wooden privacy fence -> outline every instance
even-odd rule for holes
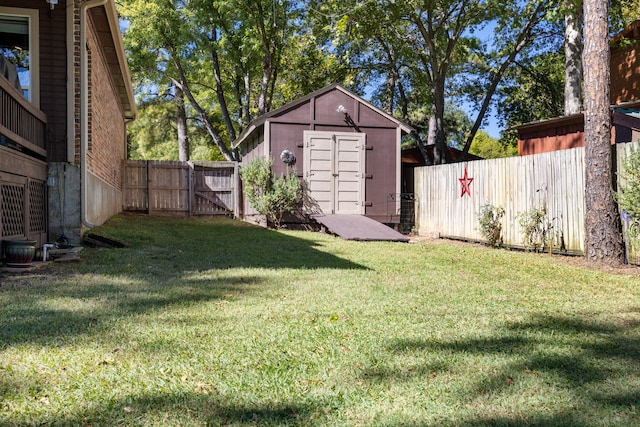
[[[145,212],[151,215],[170,216],[215,215],[238,215],[239,185],[238,165],[234,162],[219,162],[141,161],[125,160],[123,170],[123,210]]]
[[[420,234],[438,234],[443,237],[481,240],[478,213],[482,205],[490,204],[504,208],[505,214],[502,220],[502,236],[506,246],[523,247],[523,231],[519,223],[518,215],[534,207],[540,209],[545,203],[548,219],[552,226],[554,245],[557,249],[565,249],[570,253],[584,253],[584,187],[584,148],[565,150],[527,156],[466,162],[417,168],[415,174],[416,210],[416,227]],[[616,144],[616,164],[621,166],[631,149],[639,147],[638,143]],[[469,193],[462,191],[465,171],[470,180]]]

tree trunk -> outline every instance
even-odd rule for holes
[[[546,15],[545,8],[545,2],[540,2],[518,35],[514,47],[495,73],[491,77],[489,86],[485,93],[481,108],[463,147],[463,152],[468,153],[472,143],[481,125],[485,115],[489,108],[491,100],[508,68],[515,62],[517,55],[532,41],[532,34],[535,28]]]
[[[190,150],[187,126],[187,119],[186,115],[184,94],[183,90],[176,86],[175,88],[176,110],[177,134],[178,139],[179,157],[179,161],[188,161],[190,158]]]
[[[174,64],[178,72],[180,81],[173,79],[173,83],[182,90],[192,106],[198,114],[207,131],[212,138],[214,143],[218,148],[227,161],[236,161],[234,155],[225,144],[218,131],[208,116],[206,112],[197,101],[191,92],[187,81],[186,80],[182,64],[179,60],[174,60]]]
[[[235,141],[236,137],[235,129],[234,129],[231,116],[229,112],[222,82],[222,76],[219,58],[217,48],[217,28],[214,26],[211,30],[211,35],[212,41],[210,50],[216,86],[216,95],[221,111],[223,120],[231,142]]]
[[[444,113],[445,103],[444,76],[440,79],[434,78],[433,85],[433,99],[430,119],[429,117],[428,145],[433,145],[433,164],[442,164],[447,163],[446,150],[446,140],[444,128]]]
[[[581,112],[582,100],[582,53],[583,49],[582,40],[582,30],[581,26],[582,18],[582,12],[579,7],[577,10],[567,13],[565,17],[565,35],[564,39],[565,69],[564,104],[564,115],[577,114]],[[569,4],[565,6],[571,7]]]
[[[584,5],[584,76],[585,98],[585,256],[587,261],[617,265],[623,263],[623,250],[619,219],[613,197],[612,178],[611,117],[609,106],[610,80],[610,54],[608,42],[608,0],[585,0]]]

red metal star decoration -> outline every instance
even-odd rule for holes
[[[468,173],[466,168],[464,168],[464,175],[462,178],[458,178],[460,182],[461,186],[461,192],[460,197],[463,197],[466,193],[470,198],[471,194],[470,189],[470,185],[473,180],[473,178],[468,177]]]

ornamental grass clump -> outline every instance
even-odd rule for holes
[[[279,229],[282,225],[282,219],[285,214],[296,210],[302,198],[302,187],[293,169],[288,168],[287,173],[279,177],[275,177],[271,168],[273,161],[271,157],[258,157],[249,161],[247,165],[243,166],[240,171],[247,198],[255,210],[259,213],[266,216],[268,223]]]

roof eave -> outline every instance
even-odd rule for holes
[[[121,93],[121,104],[123,108],[123,112],[126,119],[131,120],[135,119],[137,113],[134,94],[131,81],[131,77],[119,24],[119,16],[114,1],[108,1],[105,5],[105,9],[109,24],[118,60],[118,64],[125,93]],[[126,99],[125,102],[122,98]]]
[[[232,148],[236,148],[240,146],[255,130],[264,125],[265,120],[266,122],[266,118],[264,115],[250,122],[246,129],[240,134],[236,140],[232,142]]]

